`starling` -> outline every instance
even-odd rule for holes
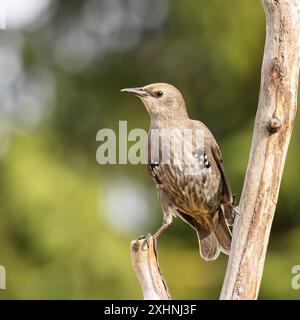
[[[229,227],[232,225],[234,217],[233,202],[233,197],[224,172],[221,153],[218,145],[211,132],[202,122],[189,119],[184,100],[180,92],[174,86],[163,83],[155,83],[143,87],[122,89],[121,91],[131,93],[139,97],[144,104],[151,118],[151,122],[148,137],[148,171],[156,185],[163,213],[163,224],[152,237],[157,238],[171,223],[174,216],[178,216],[196,230],[198,238],[200,255],[207,261],[216,259],[221,251],[226,254],[230,253],[231,239],[231,232]],[[169,141],[171,146],[169,161],[162,161],[162,131],[167,132],[175,132]],[[159,153],[158,158],[153,159],[153,135],[154,131],[159,132]],[[182,152],[182,142],[187,145],[183,146],[191,152],[187,157],[185,154],[182,161],[175,161]],[[182,132],[188,129],[193,133],[189,143],[184,140]],[[202,144],[195,138],[195,133],[198,129],[203,134]]]

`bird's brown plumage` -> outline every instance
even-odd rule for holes
[[[233,215],[232,210],[233,197],[224,172],[221,153],[217,143],[208,128],[202,122],[189,119],[183,97],[176,88],[168,84],[160,83],[149,85],[142,88],[123,89],[123,91],[131,92],[140,97],[151,117],[151,123],[148,138],[148,171],[155,182],[161,203],[164,216],[162,227],[153,236],[158,236],[172,221],[172,216],[178,216],[194,228],[198,235],[200,254],[206,260],[213,260],[218,257],[220,250],[227,254],[230,252],[231,234],[228,225],[232,224]],[[162,161],[162,155],[164,151],[162,140],[168,132],[169,154],[168,161]],[[159,147],[158,158],[153,159],[153,147]],[[198,132],[202,132],[204,139],[200,143],[195,137]],[[185,132],[192,132],[192,139],[186,139]],[[157,133],[160,139],[154,143],[153,132]],[[183,151],[182,146],[187,149],[188,153]],[[174,159],[180,159],[177,163]]]

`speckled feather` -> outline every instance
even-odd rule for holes
[[[224,187],[221,174],[217,164],[213,156],[211,148],[214,144],[214,148],[219,149],[213,137],[206,127],[201,122],[188,119],[188,122],[175,129],[197,128],[205,130],[204,146],[204,150],[200,150],[197,146],[193,145],[194,154],[202,155],[189,159],[183,164],[151,164],[151,159],[149,160],[148,169],[149,173],[154,179],[157,185],[158,190],[161,194],[161,200],[169,202],[177,208],[175,214],[182,212],[190,215],[206,228],[214,228],[214,217],[219,208],[223,197]],[[152,129],[166,128],[169,124],[162,122],[156,122]],[[182,136],[178,135],[174,137],[176,145],[182,145]],[[208,161],[209,167],[205,166],[204,161],[201,161],[202,157],[208,157]],[[186,174],[190,167],[193,167],[193,175]],[[148,155],[151,155],[151,142],[149,137],[149,148]],[[171,158],[175,156],[171,153]],[[176,153],[176,149],[172,151]]]

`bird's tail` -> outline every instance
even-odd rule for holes
[[[200,254],[203,259],[207,261],[216,260],[219,255],[221,250],[225,254],[229,255],[230,251],[231,241],[231,233],[225,220],[223,212],[221,208],[218,214],[218,222],[216,228],[213,230],[208,230],[204,228],[199,224],[197,223],[194,225],[197,232],[198,239],[199,243],[199,248]]]

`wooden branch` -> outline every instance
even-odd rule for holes
[[[170,295],[166,283],[161,274],[159,266],[158,261],[156,250],[155,241],[151,235],[148,235],[146,238],[135,240],[131,242],[131,257],[133,266],[143,292],[144,300],[171,300]]]
[[[220,299],[256,299],[259,292],[270,231],[278,197],[279,189],[288,147],[296,114],[297,94],[300,60],[300,0],[262,0],[266,16],[266,24],[267,30],[264,57],[262,68],[260,93],[249,161],[239,208],[240,214],[235,222],[231,253]]]

